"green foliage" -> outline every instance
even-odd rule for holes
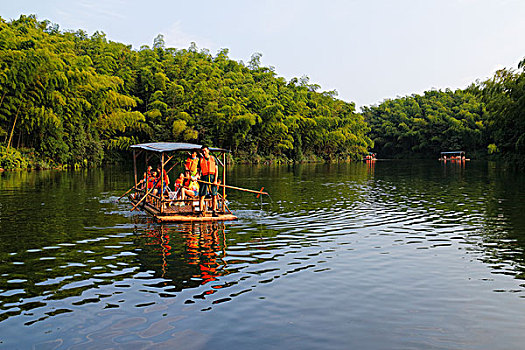
[[[0,19],[0,130],[7,147],[32,147],[41,160],[49,159],[52,163],[73,165],[100,164],[103,157],[103,149],[113,148],[126,149],[130,142],[123,142],[126,138],[131,139],[132,133],[145,130],[144,115],[132,109],[137,105],[136,99],[123,93],[129,85],[133,75],[126,75],[126,66],[119,67],[120,61],[127,63],[132,51],[123,45],[107,42],[104,35],[97,32],[90,39],[83,32],[71,33],[61,33],[47,22],[38,22],[34,16],[22,16],[17,20],[7,23]]]
[[[491,154],[495,154],[499,152],[499,151],[498,147],[494,144],[489,144],[487,148],[488,148],[488,153]]]
[[[369,130],[362,116],[356,113],[355,105],[336,99],[336,92],[321,92],[318,85],[310,84],[307,77],[295,78],[288,82],[275,74],[274,69],[261,66],[261,53],[253,54],[248,66],[228,58],[228,49],[222,49],[214,57],[206,50],[199,51],[194,42],[188,49],[166,48],[163,35],[155,37],[152,48],[144,46],[137,51],[126,45],[108,41],[104,33],[97,32],[90,36],[80,30],[76,32],[61,32],[47,21],[38,22],[34,16],[23,16],[7,23],[0,18],[0,135],[8,147],[31,147],[40,158],[73,165],[97,165],[137,142],[178,141],[204,143],[229,149],[239,158],[301,160],[307,158],[335,159],[340,158],[361,158],[373,143],[366,134]]]
[[[395,158],[418,157],[422,158],[437,157],[441,151],[452,150],[463,150],[470,154],[487,150],[484,121],[487,117],[484,105],[478,95],[472,91],[466,90],[446,91],[428,91],[422,95],[414,95],[391,100],[386,100],[378,106],[367,107],[363,108],[363,115],[371,128],[370,137],[374,142],[374,150],[380,157]]]
[[[493,159],[503,159],[515,166],[525,168],[525,59],[519,64],[518,71],[503,69],[495,73],[494,77],[482,83],[473,84],[464,90],[426,91],[423,96],[414,95],[393,100],[386,100],[378,106],[367,107],[363,108],[363,114],[371,129],[369,136],[375,142],[374,150],[382,157],[404,158],[409,157],[436,157],[442,150],[465,150],[467,154],[479,157],[487,156]]]
[[[29,164],[30,164],[30,160],[26,157],[19,151],[13,148],[7,149],[6,147],[0,146],[0,168],[8,170],[23,169],[28,168]]]
[[[493,154],[510,162],[521,167],[525,167],[525,58],[519,65],[519,71],[505,69],[498,71],[493,78],[484,82],[477,87],[489,113],[486,123],[489,131],[489,153]]]

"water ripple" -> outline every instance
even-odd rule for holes
[[[525,296],[525,243],[519,227],[521,192],[502,195],[490,181],[475,182],[473,186],[437,173],[424,180],[416,176],[392,178],[390,174],[320,174],[317,182],[287,173],[268,185],[275,200],[260,206],[251,199],[243,199],[232,194],[231,207],[237,207],[238,222],[226,223],[157,225],[143,213],[129,214],[126,201],[115,203],[116,194],[105,191],[90,195],[82,204],[89,213],[99,212],[102,218],[68,218],[72,224],[68,231],[58,224],[65,219],[58,217],[31,239],[5,246],[0,267],[0,322],[6,327],[17,323],[39,331],[40,345],[86,348],[173,345],[174,339],[209,348],[208,338],[228,346],[218,334],[238,331],[221,328],[223,324],[237,324],[239,332],[249,332],[255,321],[245,321],[257,314],[257,324],[271,337],[282,340],[277,331],[291,331],[295,337],[327,345],[344,338],[346,327],[364,330],[352,333],[356,337],[374,328],[397,339],[406,336],[405,328],[418,335],[426,334],[425,340],[409,337],[415,343],[399,342],[397,348],[446,347],[445,332],[458,342],[462,321],[475,329],[482,329],[481,320],[494,319],[511,328],[498,314],[506,302],[516,307],[504,309],[509,319],[521,320],[519,303]],[[194,334],[196,321],[205,323],[209,319],[217,333]],[[313,325],[330,325],[331,332],[323,332]],[[50,330],[55,322],[63,327],[65,331]],[[44,334],[43,329],[56,334],[56,340]],[[76,337],[59,337],[70,330]],[[41,233],[55,232],[51,238]],[[300,327],[289,328],[295,321]],[[450,315],[458,315],[450,323]]]

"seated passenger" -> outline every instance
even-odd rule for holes
[[[173,198],[169,197],[172,199],[182,199],[181,194],[182,196],[182,189],[184,185],[184,180],[185,178],[183,173],[180,173],[178,178],[175,180],[174,187]]]
[[[175,185],[174,183],[175,188],[175,192],[176,191],[182,187],[183,187],[184,180],[185,178],[183,173],[180,173],[178,178],[175,181]]]
[[[188,197],[192,198],[198,195],[199,188],[198,179],[198,175],[192,176],[190,175],[190,171],[186,170],[182,189],[181,190],[182,197],[183,201],[186,197]]]
[[[188,187],[183,187],[182,192],[183,200],[186,196],[187,197],[193,198],[198,196],[199,190],[199,185],[196,179],[192,179],[190,182]]]

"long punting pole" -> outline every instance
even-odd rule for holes
[[[264,191],[260,190],[259,191],[255,190],[246,189],[238,187],[227,185],[217,183],[217,184],[201,180],[198,180],[198,182],[205,184],[220,186],[231,189],[233,189],[248,192],[258,194],[268,195],[268,193]]]
[[[118,198],[117,201],[118,201],[126,195],[131,191],[134,189],[137,190],[137,187],[135,186],[133,187],[132,187]]]
[[[226,184],[226,154],[227,153],[223,152],[223,182],[225,186]],[[223,213],[224,211],[225,213],[225,205],[226,191],[226,187],[223,187],[222,202]]]
[[[134,205],[130,211],[134,211],[138,206],[154,189],[154,187],[150,189],[149,189],[143,197]]]

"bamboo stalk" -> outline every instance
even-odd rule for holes
[[[7,93],[7,90],[6,90],[3,95],[1,99],[0,100],[0,108],[3,103],[3,101]]]
[[[7,150],[9,150],[11,143],[14,131],[18,117],[20,109],[22,104],[22,100],[21,100],[18,107],[17,112],[15,116],[15,119],[12,128],[9,138],[9,140],[7,144]]]

